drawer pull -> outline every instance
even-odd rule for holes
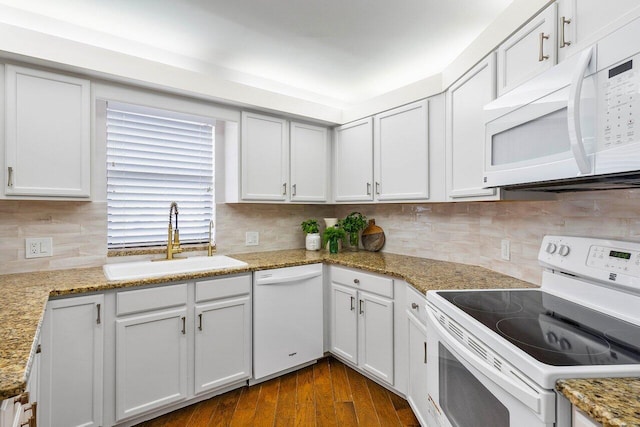
[[[363,300],[359,300],[360,307],[359,312],[360,314],[364,314],[363,307]]]
[[[199,319],[199,324],[198,328],[201,332],[203,330],[202,325],[202,313],[201,313],[198,315]]]
[[[567,19],[564,15],[561,19],[561,35],[560,48],[563,48],[571,45],[571,42],[566,40],[566,25],[571,23],[571,19]]]
[[[419,307],[420,306],[416,303],[412,303],[411,306],[412,309],[417,310]]]
[[[182,323],[182,329],[181,331],[183,335],[186,334],[186,317],[182,316],[184,317],[181,317]]]
[[[97,324],[101,324],[101,304],[99,303],[96,305],[97,309],[97,315],[96,322]]]
[[[371,195],[371,183],[367,182],[366,184],[367,188],[367,195]]]
[[[355,310],[355,299],[352,295],[350,298],[351,298],[350,310],[352,311]]]
[[[13,187],[13,167],[9,166],[8,169],[8,177],[7,186],[9,187]]]
[[[424,364],[427,364],[427,344],[425,340],[424,345]]]
[[[356,284],[359,284],[360,282],[360,280],[359,279],[355,279],[352,281]]]

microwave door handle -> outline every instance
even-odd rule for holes
[[[582,133],[580,113],[580,101],[583,81],[585,77],[588,67],[593,55],[593,47],[583,52],[578,62],[578,67],[572,81],[568,102],[567,110],[568,130],[571,150],[580,172],[583,175],[591,173],[592,167],[585,149],[582,137]]]
[[[436,318],[432,310],[427,309],[429,319],[439,334],[444,337],[451,337],[445,341],[449,346],[454,348],[469,363],[484,374],[492,381],[512,395],[536,413],[540,414],[544,405],[541,401],[541,395],[532,388],[524,384],[519,384],[501,372],[488,368],[486,362],[463,345],[447,331],[443,325]]]

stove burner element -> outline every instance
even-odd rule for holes
[[[522,306],[516,302],[512,301],[511,298],[505,298],[501,295],[496,293],[486,293],[468,292],[456,296],[453,301],[456,305],[476,311],[488,313],[503,314],[514,314],[522,311]]]
[[[609,342],[601,337],[573,327],[568,324],[543,314],[538,317],[512,317],[499,320],[496,324],[497,330],[511,341],[543,351],[547,352],[560,353],[565,356],[584,356],[593,357],[597,355],[608,354],[611,350]]]

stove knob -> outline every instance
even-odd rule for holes
[[[552,243],[548,243],[545,250],[546,250],[547,253],[552,254],[556,252],[557,246],[556,244]]]
[[[565,245],[561,245],[558,251],[559,255],[565,257],[570,253],[570,247]]]

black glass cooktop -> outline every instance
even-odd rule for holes
[[[640,364],[640,327],[539,290],[508,291],[496,291],[438,292],[438,294],[510,342],[542,363],[559,366]]]

